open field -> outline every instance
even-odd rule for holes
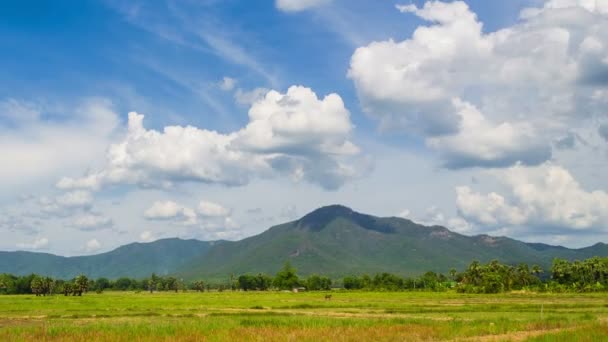
[[[394,293],[333,291],[331,300],[325,300],[325,293],[250,292],[154,293],[109,292],[102,294],[88,294],[82,297],[0,296],[0,341],[36,340],[41,341],[77,340],[82,341],[199,340],[217,341],[236,340],[281,341],[287,340],[331,341],[394,340],[521,341],[608,341],[608,297],[604,294],[537,294],[465,295],[453,293],[426,293],[406,292]]]

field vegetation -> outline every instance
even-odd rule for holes
[[[127,278],[90,280],[84,275],[65,281],[34,275],[22,277],[0,275],[0,321],[0,341],[38,340],[43,341],[114,341],[165,340],[208,341],[245,340],[272,341],[298,340],[359,341],[363,340],[410,341],[502,341],[601,341],[608,340],[608,298],[605,293],[608,267],[608,258],[593,258],[579,262],[556,261],[549,272],[523,264],[514,266],[505,265],[495,261],[485,264],[474,262],[461,272],[453,270],[447,275],[428,272],[417,278],[405,278],[387,273],[347,277],[336,282],[326,277],[313,275],[305,279],[298,278],[296,269],[287,264],[273,277],[264,274],[231,276],[225,284],[207,284],[202,279],[187,283],[174,277],[151,276],[141,281]]]
[[[608,340],[608,301],[604,294],[590,293],[543,294],[519,292],[504,294],[461,294],[453,292],[380,292],[336,290],[329,292],[249,291],[219,291],[182,293],[166,292],[108,292],[80,297],[17,295],[0,296],[0,341],[50,341],[73,340],[81,341],[198,340],[220,341],[233,340],[284,341],[288,340],[331,341],[394,340],[520,340],[559,341],[597,341]]]

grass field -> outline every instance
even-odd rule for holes
[[[325,300],[325,293],[250,292],[166,293],[120,293],[88,294],[82,297],[70,297],[0,296],[0,341],[57,341],[66,340],[89,341],[139,341],[146,340],[223,341],[246,340],[269,341],[302,340],[360,341],[373,340],[399,341],[438,340],[477,341],[608,341],[608,297],[604,294],[537,294],[465,295],[453,293],[399,293],[345,292],[333,291],[331,300]]]

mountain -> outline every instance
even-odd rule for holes
[[[101,277],[116,278],[124,276],[139,278],[147,277],[153,272],[162,275],[172,273],[180,266],[205,253],[216,243],[194,240],[164,239],[149,243],[134,243],[120,247],[110,252],[89,256],[65,257],[42,253],[22,252],[0,252],[0,273],[9,273],[19,275],[24,275],[34,273],[46,275],[65,279],[74,277],[79,274],[85,274],[90,277]]]
[[[539,265],[548,270],[554,257],[573,260],[599,256],[608,256],[608,245],[600,243],[586,248],[574,249],[537,243],[526,243],[505,237],[494,237],[485,235],[467,236],[456,233],[440,226],[427,227],[402,218],[392,217],[381,218],[356,212],[344,206],[334,205],[318,209],[295,221],[275,226],[260,234],[238,241],[207,242],[195,240],[165,239],[150,243],[136,243],[123,246],[113,251],[93,256],[63,257],[47,254],[24,252],[0,252],[0,273],[26,274],[35,273],[70,279],[81,272],[95,278],[101,276],[112,278],[124,276],[139,278],[148,276],[152,273],[177,275],[186,279],[204,279],[212,281],[225,281],[232,275],[262,272],[274,275],[288,259],[297,269],[300,275],[323,274],[336,278],[352,274],[390,272],[405,275],[418,275],[429,270],[447,273],[450,268],[463,269],[473,260],[485,262],[498,258],[503,263],[516,264],[522,262]]]
[[[259,272],[274,274],[287,259],[296,267],[301,275],[322,274],[337,277],[353,274],[389,272],[405,275],[417,275],[430,270],[447,273],[451,267],[462,269],[475,259],[485,262],[495,259],[512,264],[523,262],[540,265],[548,270],[554,257],[570,259],[581,259],[597,255],[608,256],[608,246],[603,243],[581,249],[569,249],[564,247],[539,244],[529,244],[505,237],[477,236],[465,236],[439,226],[427,227],[402,218],[392,217],[382,218],[358,213],[344,206],[334,205],[318,209],[295,221],[273,227],[259,235],[234,242],[227,242],[212,248],[209,252],[177,270],[177,274],[188,278],[205,277],[209,279],[225,279],[226,275]]]

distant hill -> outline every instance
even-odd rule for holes
[[[406,275],[418,275],[429,270],[447,273],[451,267],[462,269],[475,259],[485,262],[495,259],[512,264],[523,262],[540,265],[546,269],[550,267],[553,258],[580,259],[598,255],[608,256],[608,246],[603,244],[581,249],[569,249],[564,247],[539,244],[529,244],[505,237],[475,236],[464,236],[439,226],[429,227],[420,225],[406,219],[393,217],[383,218],[358,213],[346,207],[335,205],[318,209],[296,221],[273,227],[258,235],[235,242],[227,242],[210,249],[208,253],[179,269],[177,273],[187,278],[204,277],[215,279],[231,274],[254,273],[260,272],[274,274],[287,259],[297,268],[300,274],[307,275],[315,273],[338,277],[351,274],[390,272]]]
[[[554,257],[569,259],[583,259],[595,256],[608,256],[608,245],[601,243],[583,249],[574,249],[537,243],[526,243],[505,237],[477,236],[465,236],[439,226],[427,227],[402,218],[391,217],[383,218],[358,213],[344,206],[335,205],[317,209],[298,220],[273,227],[262,233],[239,241],[206,242],[195,240],[165,239],[150,243],[136,243],[127,245],[110,252],[98,255],[66,258],[48,254],[24,252],[0,252],[0,273],[26,274],[37,273],[63,278],[69,278],[81,273],[94,277],[104,276],[110,278],[125,276],[139,278],[148,276],[153,272],[160,274],[172,274],[188,279],[227,280],[231,274],[256,273],[260,272],[274,274],[287,259],[297,268],[300,275],[306,276],[314,273],[337,277],[353,274],[389,272],[405,275],[418,275],[429,270],[446,273],[453,267],[462,270],[473,260],[486,262],[496,258],[505,263],[516,264],[522,262],[539,265],[548,270]]]
[[[163,275],[174,272],[177,268],[207,252],[215,243],[195,240],[175,239],[164,239],[149,243],[133,243],[118,248],[110,252],[91,256],[65,257],[42,253],[22,252],[0,252],[0,273],[9,273],[19,275],[35,273],[61,278],[71,278],[79,274],[85,274],[92,278],[101,277],[116,278],[124,276],[139,278],[147,277],[153,272]]]

